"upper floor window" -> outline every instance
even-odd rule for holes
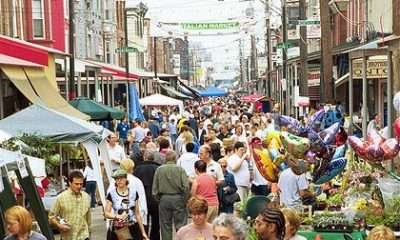
[[[32,9],[33,27],[33,34],[34,38],[44,38],[44,12],[43,0],[32,0]]]

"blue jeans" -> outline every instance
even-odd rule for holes
[[[96,190],[97,182],[95,181],[86,181],[85,192],[89,194],[91,197],[91,206],[93,209],[96,205]]]

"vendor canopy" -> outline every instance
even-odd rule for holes
[[[70,100],[69,103],[71,105],[78,110],[90,116],[91,120],[103,120],[118,119],[122,119],[125,117],[125,113],[122,111],[114,108],[81,96],[73,100]]]
[[[20,136],[24,133],[32,134],[36,134],[43,137],[47,137],[54,142],[82,142],[95,137],[99,142],[102,138],[104,128],[69,115],[61,113],[43,106],[35,104],[0,121],[0,129],[9,133],[14,136]]]
[[[248,102],[255,102],[259,99],[263,97],[262,95],[256,94],[250,94],[252,95],[248,95],[240,98],[241,101]]]
[[[199,94],[203,97],[214,97],[223,96],[227,96],[227,92],[226,92],[223,90],[216,87],[210,87],[206,89]]]
[[[148,96],[144,98],[139,99],[139,103],[143,106],[179,106],[180,112],[183,112],[183,101],[178,100],[164,95],[158,94],[153,94],[155,95]]]

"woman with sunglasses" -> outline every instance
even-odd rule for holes
[[[16,240],[20,239],[33,240],[46,240],[46,237],[36,232],[32,231],[32,219],[30,213],[24,208],[20,206],[14,206],[8,209],[7,209],[4,215],[5,217],[5,224],[7,228],[10,233],[4,240]]]
[[[122,238],[125,239],[135,239],[133,240],[149,239],[145,231],[140,212],[138,199],[139,197],[138,192],[128,188],[127,171],[123,169],[118,169],[111,175],[115,180],[115,187],[110,190],[106,198],[105,212],[104,213],[105,217],[113,220],[112,228],[108,230],[107,239],[109,240],[123,239],[118,235],[119,230],[125,229],[127,227],[129,228],[130,236]]]

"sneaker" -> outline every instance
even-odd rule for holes
[[[90,209],[93,211],[95,211],[95,208],[93,207]]]

